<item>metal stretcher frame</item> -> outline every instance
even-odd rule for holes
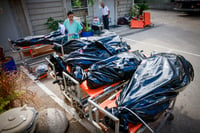
[[[63,45],[58,43],[55,43],[54,41],[53,45],[55,45],[59,47],[61,47],[61,56],[63,57],[64,56],[64,52]]]
[[[118,95],[121,90],[109,97],[108,99],[99,104],[97,104],[97,100],[103,97],[108,94],[110,94],[116,90],[117,90],[123,86],[128,83],[128,81],[122,82],[113,87],[108,86],[108,87],[103,89],[106,90],[101,93],[96,93],[99,94],[94,96],[88,95],[89,96],[84,98],[81,96],[84,91],[80,86],[79,82],[75,80],[75,79],[65,72],[63,72],[64,89],[62,91],[64,95],[71,103],[71,104],[76,106],[76,110],[78,106],[78,112],[77,112],[80,116],[80,112],[98,129],[101,131],[103,130],[101,126],[99,124],[100,119],[99,118],[99,111],[107,116],[115,122],[115,133],[119,133],[119,119],[107,111],[105,109],[101,104],[104,102],[108,101],[107,100],[111,100],[115,97],[118,92]],[[170,106],[166,111],[166,114],[160,123],[158,127],[154,130],[150,127],[148,123],[147,123],[143,120],[135,113],[132,111],[131,111],[133,115],[135,115],[141,122],[143,126],[138,129],[142,132],[146,127],[150,132],[155,133],[159,132],[159,131],[163,126],[167,120],[172,114],[176,99],[173,99]],[[72,86],[67,85],[66,78],[69,80],[71,80],[73,82]],[[55,66],[49,61],[48,61],[53,67],[54,72],[55,74]],[[85,112],[84,108],[88,108],[88,112]],[[93,114],[94,112],[95,114],[95,119],[94,121]],[[85,103],[83,103],[83,100],[85,100]],[[74,87],[75,88],[70,88],[70,87]],[[127,109],[128,110],[129,109],[125,108],[123,109]],[[48,60],[47,57],[46,60]],[[80,106],[81,104],[81,108]]]
[[[99,115],[99,111],[105,115],[106,116],[107,116],[114,121],[115,125],[115,133],[119,133],[119,122],[120,122],[118,118],[113,115],[109,112],[105,110],[105,109],[102,105],[102,103],[98,104],[92,99],[90,98],[88,99],[89,115],[89,119],[94,125],[98,125],[99,126],[95,126],[101,130],[102,130],[100,126],[99,125],[99,120],[100,122]],[[164,117],[156,129],[154,130],[150,127],[148,123],[147,123],[134,112],[129,109],[125,107],[122,108],[125,109],[130,112],[140,120],[143,126],[139,126],[139,128],[138,130],[142,131],[141,132],[145,130],[146,127],[150,132],[154,133],[158,133],[160,129],[161,129],[168,119],[170,120],[170,117],[173,117],[173,115],[172,113],[175,105],[176,99],[177,98],[173,99],[169,107],[165,112],[165,116]],[[104,101],[103,104],[107,104],[106,102],[109,100],[116,99],[116,98],[118,94],[118,97],[120,92],[118,92],[116,93]],[[95,114],[95,121],[93,118],[93,111]],[[111,101],[114,102],[116,101]],[[113,106],[112,104],[111,106]]]
[[[73,104],[75,103],[81,106],[81,108],[79,108],[86,116],[87,114],[87,112],[83,111],[85,110],[83,109],[88,107],[88,103],[87,101],[89,98],[94,100],[95,101],[99,100],[100,99],[114,91],[122,87],[126,82],[127,81],[124,81],[112,84],[112,85],[105,86],[95,89],[82,88],[84,87],[80,85],[78,81],[65,72],[63,72],[64,88],[64,90],[63,91],[66,98],[73,102]],[[72,82],[72,84],[68,85],[66,81],[67,80],[73,81]],[[84,95],[85,94],[87,95]]]
[[[65,97],[70,101],[71,105],[73,105],[77,107],[76,109],[77,109],[83,113],[83,114],[87,115],[84,109],[88,107],[88,103],[87,102],[88,98],[90,98],[96,101],[116,90],[123,86],[127,81],[123,81],[115,83],[111,85],[103,86],[99,88],[95,89],[89,89],[83,85],[85,82],[85,81],[81,84],[79,84],[79,82],[67,73],[66,72],[62,72],[62,77],[60,80],[56,74],[56,72],[55,65],[47,58],[45,58],[48,63],[52,66],[53,70],[53,72],[49,74],[56,80],[59,80],[64,83],[63,89],[59,83],[59,85],[62,92]]]
[[[35,57],[33,55],[32,51],[33,49],[39,47],[44,46],[46,46],[42,44],[38,44],[29,46],[22,47],[18,47],[12,44],[11,40],[8,38],[8,42],[12,52],[14,53],[18,53],[20,58],[20,59],[24,65],[26,65],[30,66],[44,62],[44,60],[40,60],[38,61],[32,62],[32,60],[41,58],[42,57],[47,56],[53,52],[50,53],[46,53],[41,55],[39,55]],[[29,50],[30,54],[31,57],[24,57],[23,52]],[[30,60],[31,62],[31,63],[29,62]]]

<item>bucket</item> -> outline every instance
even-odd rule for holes
[[[14,108],[7,111],[1,114],[0,117],[1,124],[0,125],[0,132],[5,133],[34,133],[36,125],[37,117],[38,117],[38,113],[34,108],[28,107],[17,107],[19,108]]]
[[[17,68],[14,60],[13,57],[4,57],[6,58],[2,61],[0,61],[1,66],[2,64],[2,69],[5,71],[12,71],[17,70]]]
[[[82,37],[86,37],[93,36],[93,32],[91,31],[85,32],[87,31],[83,31],[81,34]]]

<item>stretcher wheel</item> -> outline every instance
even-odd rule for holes
[[[167,119],[169,121],[175,120],[174,119],[174,115],[171,113],[170,113]],[[165,114],[165,115],[166,116],[168,113]]]
[[[84,114],[83,113],[79,113],[79,116],[82,120],[84,118]]]

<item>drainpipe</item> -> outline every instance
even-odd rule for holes
[[[135,0],[132,0],[132,6],[135,4],[134,1]]]
[[[63,3],[64,7],[63,5],[64,9],[64,19],[67,15],[67,5],[66,0],[63,0]]]
[[[117,7],[118,9],[117,4],[118,0],[114,0],[114,16],[115,14],[114,19],[114,25],[117,25]]]
[[[23,10],[25,17],[26,22],[28,27],[28,30],[30,35],[34,35],[31,22],[30,21],[29,12],[28,14],[28,9],[27,8],[24,0],[21,0]]]

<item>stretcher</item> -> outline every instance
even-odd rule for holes
[[[85,119],[86,119],[94,126],[99,130],[103,132],[112,132],[119,133],[120,131],[120,119],[113,115],[109,112],[107,110],[108,108],[117,107],[116,102],[116,100],[119,96],[122,89],[123,87],[127,85],[129,81],[121,81],[108,86],[104,86],[93,90],[88,88],[87,83],[86,81],[82,82],[81,84],[68,74],[68,68],[63,74],[62,79],[61,79],[63,87],[62,91],[64,95],[70,102],[72,106],[76,109],[76,113],[79,114],[80,118]],[[159,132],[160,130],[166,122],[166,121],[170,121],[174,119],[173,112],[174,106],[176,101],[176,97],[170,102],[170,106],[163,112],[162,113],[156,121],[146,123],[140,116],[139,117],[136,113],[125,107],[120,107],[132,113],[140,122],[141,123],[135,124],[129,123],[128,125],[130,133],[137,133],[145,131],[146,129],[151,132],[153,133],[155,132]],[[159,122],[158,126],[155,127],[151,125],[153,125],[158,122]],[[112,121],[107,123],[108,119],[108,118],[113,120]],[[114,128],[110,128],[109,124],[110,125],[113,125]]]
[[[117,98],[118,98],[121,91],[120,89],[119,91],[111,96],[107,99],[101,103],[98,103],[91,98],[88,99],[89,116],[89,120],[96,125],[97,125],[96,127],[100,129],[98,130],[102,130],[106,132],[112,132],[108,125],[106,125],[105,120],[106,116],[111,119],[113,120],[114,126],[114,131],[115,133],[119,133],[120,131],[119,123],[120,121],[117,117],[113,115],[105,109],[115,107],[117,107],[116,103],[115,102]],[[174,107],[176,100],[177,99],[174,99],[168,109],[163,113],[162,118],[160,121],[159,125],[154,129],[150,126],[153,123],[147,123],[135,113],[127,108],[124,108],[128,111],[129,111],[140,120],[141,123],[135,124],[128,123],[130,133],[140,133],[144,131],[146,129],[151,132],[154,133],[156,133],[160,131],[161,127],[165,124],[167,120],[169,121],[173,120],[174,117],[172,112],[173,112]],[[95,120],[94,118],[95,116]]]
[[[77,113],[79,114],[80,118],[85,118],[89,120],[93,125],[101,131],[112,132],[113,132],[104,122],[106,120],[101,120],[106,118],[104,117],[106,116],[113,120],[115,124],[115,128],[114,131],[115,133],[119,133],[120,132],[119,127],[119,119],[105,110],[108,108],[116,107],[117,106],[115,102],[117,98],[118,98],[122,88],[128,83],[128,81],[124,81],[112,84],[112,85],[107,86],[103,86],[97,89],[92,90],[88,88],[86,80],[81,84],[68,74],[65,72],[63,72],[64,89],[62,91],[65,97],[70,101],[72,106],[75,108]],[[172,114],[176,100],[177,99],[174,99],[168,109],[163,113],[161,122],[160,123],[157,127],[156,129],[152,129],[152,127],[150,127],[151,123],[147,123],[139,117],[136,113],[132,112],[141,122],[142,123],[137,124],[133,124],[129,123],[129,132],[132,133],[142,132],[146,129],[153,133],[155,132],[159,132],[161,128],[166,122],[168,119],[169,121],[173,120],[173,114]]]
[[[115,91],[115,90],[119,90],[122,86],[123,87],[126,82],[127,81],[123,81],[111,84],[112,85],[107,85],[100,87],[96,89],[89,89],[86,81],[82,82],[81,84],[68,74],[65,72],[63,72],[64,83],[64,87],[63,92],[64,96],[68,99],[75,108],[81,117],[83,118],[83,116],[86,117],[88,116],[88,102],[87,102],[89,98],[93,99],[94,101],[98,101],[105,97],[107,95]]]
[[[20,57],[16,60],[21,63],[25,66],[26,66],[29,71],[32,72],[33,72],[35,66],[37,66],[37,65],[42,63],[45,62],[44,58],[48,56],[54,52],[53,48],[52,50],[53,45],[43,44],[37,44],[29,46],[21,47],[16,46],[15,43],[14,43],[9,39],[8,38],[8,42],[12,52],[15,53],[17,53],[19,56]]]
[[[117,91],[118,91],[117,95],[119,95],[120,89],[124,87],[128,82],[129,81],[122,81],[115,83],[111,85],[103,86],[99,88],[95,89],[90,89],[87,85],[87,81],[85,81],[80,84],[77,80],[72,77],[66,72],[64,70],[62,78],[59,77],[54,74],[53,73],[55,73],[55,66],[46,58],[47,61],[53,66],[53,70],[52,74],[50,75],[54,75],[55,80],[62,82],[62,83],[59,84],[63,94],[70,102],[73,108],[74,107],[80,118],[84,118],[89,119],[89,123],[90,122],[94,125],[100,130],[104,130],[100,127],[103,125],[98,123],[92,119],[91,115],[94,109],[91,108],[91,104],[99,102],[102,102],[101,106],[102,105],[107,106],[107,101],[104,101],[106,97],[110,96],[112,94]],[[98,118],[98,114],[97,109],[95,113],[96,115],[96,120],[99,121]],[[118,120],[115,116],[111,116],[113,119],[117,121]],[[112,101],[111,104],[109,102],[108,106],[113,105],[114,101]],[[116,130],[119,130],[119,123],[118,123],[116,128]],[[105,109],[104,111],[109,114]],[[70,71],[68,68],[67,71]],[[137,126],[140,127],[140,125]]]
[[[116,90],[118,90],[128,81],[122,81],[109,85],[105,85],[100,87],[96,89],[90,89],[87,84],[87,80],[86,80],[81,83],[80,83],[69,74],[70,72],[70,70],[68,66],[66,66],[66,71],[63,71],[62,74],[62,78],[61,76],[57,76],[56,71],[55,65],[47,58],[46,57],[46,61],[51,65],[52,70],[50,73],[51,76],[55,79],[54,83],[58,83],[62,92],[63,92],[63,95],[70,101],[71,105],[73,105],[81,117],[89,115],[88,114],[87,110],[88,106],[87,102],[88,98],[91,98],[96,101],[99,100],[112,92]],[[87,69],[86,70],[87,72]]]
[[[22,63],[26,65],[29,64],[30,66],[30,62],[28,61],[35,59],[33,58],[38,58],[42,57],[43,58],[50,54],[51,54],[55,51],[52,48],[55,46],[61,47],[61,54],[64,55],[63,44],[67,42],[66,38],[70,37],[74,37],[74,34],[70,34],[62,35],[60,32],[56,31],[45,35],[40,35],[36,36],[24,37],[27,39],[21,39],[14,41],[8,38],[8,42],[11,49],[13,53],[18,53],[21,61],[22,61]],[[43,62],[44,62],[44,60],[36,62],[33,63],[37,64]],[[55,34],[55,35],[53,34],[54,32]]]
[[[167,120],[173,120],[173,116],[172,112],[175,104],[176,98],[180,91],[184,90],[187,85],[192,81],[193,81],[194,73],[192,65],[182,56],[168,53],[158,53],[148,58],[143,60],[141,64],[138,66],[129,83],[123,89],[112,96],[106,100],[102,102],[97,102],[92,99],[88,98],[89,118],[92,122],[101,127],[100,129],[104,130],[115,129],[116,133],[121,131],[130,132],[141,132],[141,130],[147,129],[151,132],[158,132]],[[152,128],[153,122],[161,122],[156,128]],[[92,118],[95,114],[95,119]]]
[[[172,114],[178,93],[181,90],[191,81],[193,80],[193,69],[190,63],[186,60],[182,56],[173,54],[165,53],[152,55],[152,56],[143,60],[141,64],[137,68],[129,83],[129,79],[117,82],[110,85],[104,85],[99,88],[95,89],[90,89],[88,86],[87,80],[81,80],[81,82],[77,80],[79,78],[73,78],[70,72],[70,67],[69,69],[65,62],[65,71],[62,71],[62,76],[57,76],[55,65],[46,59],[53,68],[53,73],[57,83],[61,86],[61,89],[64,95],[70,102],[72,107],[76,108],[76,113],[79,114],[80,118],[89,120],[95,127],[101,131],[106,132],[112,132],[119,133],[121,130],[121,126],[126,127],[125,131],[133,133],[142,132],[147,129],[151,132],[158,132],[167,120],[173,120],[173,114]],[[149,103],[155,107],[153,109],[158,109],[158,107],[163,107],[158,111],[153,110],[153,114],[152,111],[152,107],[145,103]],[[171,72],[176,68],[180,68],[177,73],[173,73],[172,75],[167,75]],[[151,126],[155,123],[160,122],[156,129]],[[117,110],[119,115],[116,115],[115,112],[112,110],[114,106]],[[121,98],[122,100],[126,99],[125,104],[122,103],[120,107]],[[172,64],[168,67],[163,67],[163,64]],[[125,124],[123,123],[124,115],[127,119]],[[135,102],[132,97],[134,93],[136,99]],[[158,96],[170,96],[163,100],[163,97]],[[137,98],[140,96],[141,98],[145,97],[147,99],[143,99]],[[146,89],[141,89],[138,87],[143,87]],[[144,101],[143,103],[139,103],[138,101]],[[166,106],[162,104],[167,102]],[[138,113],[143,113],[143,116]],[[150,119],[145,119],[146,116]],[[130,120],[135,119],[135,122]],[[87,70],[90,72],[92,69]],[[186,67],[180,67],[184,65]],[[155,75],[159,73],[159,76]],[[159,97],[162,100],[158,100]],[[159,80],[155,79],[159,78]]]

